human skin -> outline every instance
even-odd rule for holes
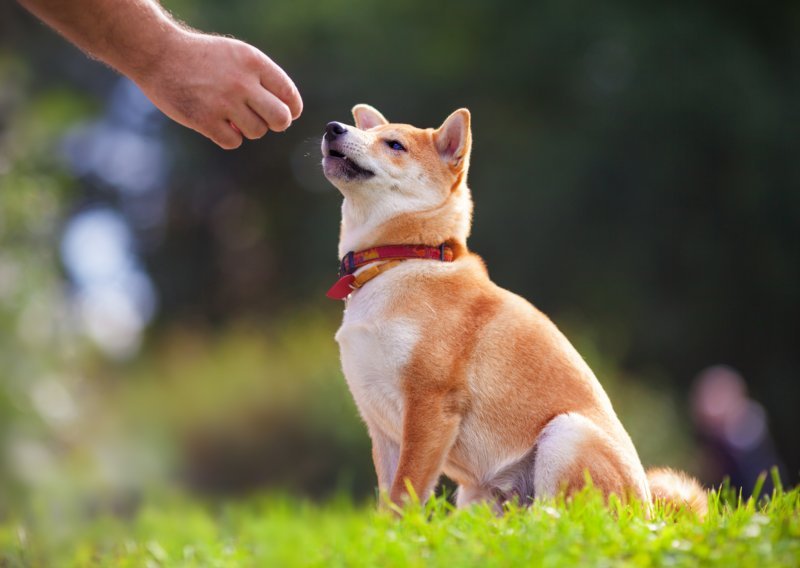
[[[23,6],[89,55],[109,65],[135,82],[155,105],[173,120],[206,136],[225,149],[235,149],[242,144],[243,138],[258,139],[269,131],[282,132],[302,113],[303,104],[299,92],[290,77],[266,55],[254,47],[238,40],[194,31],[178,23],[156,2],[151,0],[18,0]]]

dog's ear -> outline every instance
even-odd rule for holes
[[[353,107],[352,112],[355,122],[356,127],[363,130],[367,130],[376,126],[388,124],[388,120],[377,110],[372,106],[365,104],[359,104]]]
[[[467,165],[471,149],[471,131],[470,127],[471,117],[469,110],[465,108],[461,108],[450,115],[434,133],[434,142],[442,159],[455,168],[461,168]]]

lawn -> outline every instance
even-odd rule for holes
[[[49,503],[49,515],[32,513],[0,523],[0,566],[382,566],[688,566],[800,566],[800,490],[777,490],[767,498],[743,500],[725,491],[712,493],[708,518],[703,523],[687,513],[658,510],[648,519],[640,506],[623,506],[613,499],[608,508],[591,489],[569,501],[537,502],[531,509],[512,507],[500,518],[483,506],[457,512],[441,497],[425,506],[410,506],[400,519],[388,512],[376,512],[371,504],[355,505],[343,497],[319,505],[286,496],[264,496],[216,503],[175,496],[148,499],[126,515],[56,512]]]

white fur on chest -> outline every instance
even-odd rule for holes
[[[390,282],[396,275],[385,274],[374,280],[352,296],[345,311],[342,325],[335,336],[340,348],[342,365],[346,380],[360,412],[370,428],[378,428],[385,435],[399,442],[401,437],[403,400],[401,385],[403,371],[420,337],[419,325],[407,317],[386,317],[389,299],[391,295]]]

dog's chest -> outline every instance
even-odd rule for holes
[[[379,428],[381,432],[399,442],[402,426],[403,392],[402,387],[403,373],[420,338],[419,326],[411,319],[396,316],[388,317],[385,307],[380,299],[377,289],[369,290],[365,288],[347,307],[342,324],[336,335],[340,348],[342,365],[346,380],[360,412],[370,428]]]

